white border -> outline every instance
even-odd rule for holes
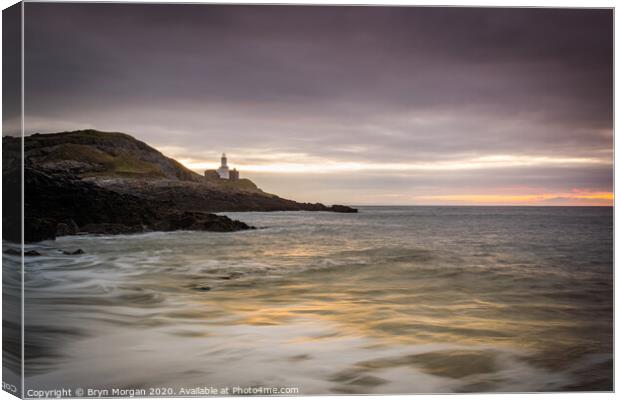
[[[413,1],[381,0],[366,1],[342,0],[333,1],[327,0],[302,1],[296,0],[290,0],[285,2],[252,0],[237,1],[231,0],[212,0],[205,2],[165,0],[133,0],[132,3],[185,3],[240,4],[303,4],[326,5],[368,5],[387,6],[391,5],[410,6],[458,6],[481,7],[549,7],[572,8],[615,8],[616,1],[594,0],[587,1],[565,0],[548,0],[540,1],[532,0],[510,1],[486,0],[471,1],[463,0],[452,0],[442,1],[420,0]],[[615,397],[614,393],[581,393],[567,392],[565,393],[499,394],[487,393],[458,395],[458,399],[470,399],[489,398],[501,400],[507,399],[532,400],[555,399],[561,398],[570,400],[586,398],[591,399],[601,399]],[[413,399],[428,400],[442,398],[453,395],[390,395],[389,399]],[[321,400],[346,399],[352,396],[299,396],[297,397],[280,397],[294,400],[302,398]],[[614,30],[614,77],[618,70],[618,65],[615,50],[615,44],[618,38],[618,32]],[[24,129],[24,77],[22,72],[22,133]],[[0,4],[3,10],[17,2],[12,0],[0,0]],[[614,228],[614,260],[619,248],[617,232]],[[614,116],[618,113],[619,107],[615,100],[617,84],[614,79]],[[16,398],[4,391],[0,391],[0,400]],[[362,398],[370,400],[381,400],[386,397],[369,395]],[[614,166],[614,189],[618,184],[620,179]],[[620,217],[614,212],[614,227],[620,222]],[[618,369],[614,368],[614,383],[618,384]],[[22,336],[23,332],[23,277],[22,279]],[[614,311],[618,309],[618,300],[614,295]],[[614,332],[617,332],[617,320],[614,313]],[[618,282],[617,274],[614,273],[614,289]],[[22,67],[24,62],[23,51],[24,46],[22,33]],[[251,399],[273,399],[273,397],[253,397]],[[247,397],[226,397],[226,399],[247,399]],[[23,351],[22,347],[22,391],[23,389]],[[615,338],[614,334],[614,367],[616,353]],[[614,140],[614,156],[617,150],[617,144]],[[92,0],[74,1],[77,2],[99,2]],[[37,2],[40,0],[30,0],[27,2]],[[22,220],[23,218],[23,201],[22,203]],[[615,117],[614,119],[614,133],[615,131]],[[24,26],[22,21],[22,32]]]

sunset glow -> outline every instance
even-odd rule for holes
[[[568,205],[599,205],[609,206],[613,205],[614,194],[610,192],[592,192],[576,190],[575,191],[566,193],[517,194],[504,195],[500,194],[467,194],[449,195],[421,196],[420,200],[426,200],[450,203],[469,204],[504,204],[508,205],[527,204],[544,204],[545,202],[562,200]]]

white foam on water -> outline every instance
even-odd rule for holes
[[[523,391],[525,381],[530,391],[559,389],[570,380],[567,376],[537,368],[517,359],[516,355],[509,350],[482,346],[457,346],[449,344],[409,345],[391,345],[367,338],[342,334],[337,326],[313,319],[306,319],[275,326],[230,325],[200,329],[195,326],[174,325],[152,330],[107,329],[98,336],[71,343],[64,351],[71,356],[61,369],[28,378],[27,383],[29,387],[43,388],[61,385],[101,388],[168,386],[177,388],[199,386],[240,386],[299,387],[302,394],[337,393],[445,393],[462,391],[467,385],[494,382],[492,386],[485,386],[485,391]],[[426,372],[414,363],[402,366],[399,360],[416,355],[463,351],[497,351],[498,369],[491,373],[468,376],[464,379],[456,379]],[[394,360],[394,364],[369,369],[366,364]]]

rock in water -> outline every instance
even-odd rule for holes
[[[340,213],[357,213],[358,211],[358,209],[342,205],[334,205],[331,207],[331,211],[337,212]]]
[[[13,249],[9,249],[5,251],[4,250],[4,254],[21,256],[21,251]],[[28,250],[30,251],[25,251],[24,254],[26,256],[40,256],[41,254],[35,250]]]
[[[84,254],[84,251],[82,249],[78,249],[72,252],[70,251],[63,251],[63,254],[68,255],[79,255]]]

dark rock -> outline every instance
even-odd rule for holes
[[[28,250],[30,251],[25,251],[24,254],[26,256],[41,256],[41,254],[35,250]]]
[[[286,199],[257,190],[239,191],[232,191],[228,192],[197,182],[161,180],[154,180],[148,181],[144,180],[128,179],[101,181],[98,184],[117,192],[138,195],[160,206],[185,211],[220,212],[265,211],[305,211],[356,212],[345,206],[335,208],[319,203],[301,203]]]
[[[251,229],[253,228],[244,223],[239,221],[233,220],[227,217],[203,212],[172,212],[164,216],[162,220],[153,225],[153,229],[164,231],[187,230],[213,231],[220,232],[230,232],[234,231]]]
[[[61,236],[74,235],[78,233],[79,232],[79,228],[75,222],[76,221],[70,220],[66,222],[64,222],[58,223],[56,227],[56,237]]]
[[[186,212],[168,208],[159,207],[146,199],[128,194],[121,194],[78,179],[71,174],[51,174],[27,166],[24,170],[25,190],[26,192],[24,238],[26,242],[35,242],[54,238],[60,235],[68,235],[80,233],[101,234],[126,234],[157,230],[165,231],[184,230],[201,230],[223,232],[251,229],[247,224],[226,217],[204,212]],[[18,217],[11,221],[15,225],[3,230],[5,239],[17,242],[21,241],[21,231]],[[7,179],[12,179],[21,172],[16,168],[13,172],[7,174]]]
[[[78,249],[72,252],[68,251],[63,251],[62,253],[66,255],[77,255],[84,254],[84,251],[82,249]]]
[[[107,235],[124,234],[135,233],[139,233],[144,231],[142,225],[129,225],[118,223],[110,223],[105,222],[101,223],[90,223],[80,227],[80,233],[98,234]]]
[[[337,212],[340,213],[357,213],[358,211],[358,209],[342,205],[334,205],[331,207],[331,211]]]
[[[131,231],[138,231],[133,227],[157,220],[157,212],[142,199],[131,195],[122,195],[80,180],[69,174],[52,174],[26,166],[24,170],[25,194],[24,211],[25,215],[24,224],[24,238],[26,242],[35,242],[48,239],[54,239],[58,233],[65,234],[77,233],[79,227],[94,224],[118,224],[132,226]],[[4,232],[4,239],[20,242],[19,229],[10,228],[8,232]],[[20,174],[19,168],[2,176],[11,179]],[[121,233],[118,229],[116,233]]]
[[[199,287],[195,287],[194,290],[198,291],[207,292],[205,291],[210,291],[211,289],[210,287],[206,286],[203,286]]]
[[[38,214],[37,217],[25,217],[24,222],[24,238],[25,242],[37,242],[45,240],[53,240],[56,236],[56,226],[57,224],[53,218],[49,218],[42,214]],[[29,212],[28,215],[32,215]]]

